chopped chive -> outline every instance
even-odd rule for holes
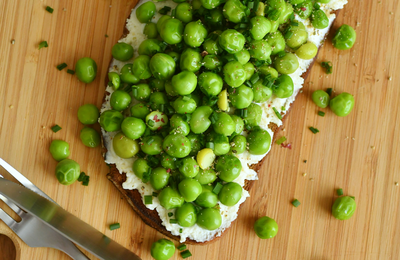
[[[180,251],[184,250],[188,247],[184,244],[182,244],[180,245],[176,248]]]
[[[317,3],[314,4],[314,9],[319,10],[320,9],[320,5]]]
[[[355,201],[355,197],[353,196],[348,196],[354,199]]]
[[[183,229],[181,227],[179,230],[179,233],[182,233],[183,231]]]
[[[338,196],[342,196],[343,194],[343,189],[337,189],[336,191]]]
[[[145,183],[147,183],[150,179],[151,174],[152,170],[152,168],[149,168],[148,171],[143,173],[142,181]]]
[[[321,62],[321,67],[325,68],[326,75],[327,74],[332,74],[332,70],[333,66],[332,62],[328,61],[326,62]]]
[[[56,66],[56,68],[60,71],[67,67],[67,64],[65,63],[63,63]]]
[[[293,21],[289,24],[292,26],[298,26],[299,25],[298,22],[293,22]]]
[[[187,101],[188,101],[192,98],[191,97],[190,95],[186,95],[182,97],[182,100]]]
[[[221,190],[223,186],[220,182],[217,182],[216,186],[213,188],[212,192],[218,195]]]
[[[109,229],[112,230],[119,229],[120,227],[120,223],[115,223],[110,225],[109,224]]]
[[[146,205],[154,203],[152,202],[153,196],[149,195],[145,195],[144,197],[145,203]]]
[[[281,108],[282,111],[285,111],[286,109],[283,105]]]
[[[293,35],[293,31],[290,30],[286,33],[285,33],[284,37],[286,40],[290,39]]]
[[[168,217],[172,217],[173,215],[172,211],[171,213],[170,211],[168,214]]]
[[[67,72],[69,74],[74,75],[75,73],[75,71],[73,70],[68,69]]]
[[[319,130],[313,127],[309,127],[310,130],[315,134],[319,132]]]
[[[325,112],[321,111],[318,111],[318,115],[322,117],[326,116],[325,115]]]
[[[53,13],[54,9],[48,6],[47,6],[45,10],[50,13]]]
[[[163,15],[166,15],[171,9],[171,7],[165,6],[159,10],[159,13]]]
[[[160,112],[164,112],[165,110],[165,105],[164,104],[160,104],[159,108]]]
[[[254,7],[254,2],[249,2],[247,5],[247,6],[249,9],[253,9]]]
[[[294,207],[298,207],[301,203],[296,199],[295,199],[291,202]]]
[[[183,251],[179,254],[183,257],[181,258],[187,258],[193,255],[191,253],[189,250],[184,250],[186,251]]]
[[[284,51],[280,51],[282,52],[277,53],[280,58],[284,57],[285,55],[286,57],[286,52]]]
[[[81,172],[78,178],[79,183],[80,182],[83,181],[84,177],[86,176],[85,172]]]
[[[55,133],[61,130],[62,128],[58,125],[54,125],[56,126],[51,127],[52,131]]]
[[[333,89],[332,88],[328,88],[326,91],[326,94],[327,92],[330,97],[332,94]]]
[[[149,145],[150,145],[156,140],[152,137],[150,137],[150,138],[146,140],[146,144]]]
[[[169,222],[171,224],[177,224],[178,223],[177,219],[170,219]]]
[[[133,87],[132,90],[132,95],[135,97],[137,97],[138,93],[138,88],[137,87]]]
[[[147,122],[148,125],[150,126],[154,126],[155,122],[153,120],[149,119]]]
[[[258,81],[260,77],[258,73],[254,73],[250,79],[250,81],[253,85]]]
[[[157,197],[158,195],[158,193],[154,192],[152,194],[153,197]]]
[[[205,146],[207,147],[205,148],[209,148],[213,150],[214,150],[214,143],[212,142],[207,142]]]
[[[307,163],[307,160],[303,160],[304,163]]]
[[[248,110],[246,109],[241,110],[243,111],[243,118],[246,118],[248,115]]]
[[[108,34],[105,34],[105,37],[108,38],[109,37]]]
[[[279,145],[286,141],[288,139],[284,136],[283,136],[277,140],[276,143],[277,144]]]
[[[277,117],[281,120],[282,119],[282,115],[279,113],[275,107],[273,107],[273,109]]]
[[[39,46],[39,50],[42,48],[47,48],[48,46],[48,45],[47,41],[43,41],[41,42],[40,42]]]
[[[246,124],[245,127],[249,132],[250,130],[251,132],[252,128],[251,126]]]

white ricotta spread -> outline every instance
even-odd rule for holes
[[[219,202],[222,224],[218,229],[211,231],[203,229],[196,225],[184,228],[176,224],[170,224],[168,214],[175,210],[167,210],[161,206],[157,197],[153,197],[153,203],[145,206],[152,210],[156,209],[162,221],[162,223],[173,235],[180,236],[180,241],[183,242],[187,239],[191,239],[199,242],[203,242],[211,240],[221,235],[231,224],[236,219],[240,205],[249,197],[249,193],[243,189],[242,197],[236,205],[228,207]],[[286,113],[303,85],[304,79],[300,77],[308,68],[313,60],[303,60],[299,58],[299,67],[294,73],[289,75],[292,79],[294,83],[294,92],[291,97],[282,99],[273,96],[269,101],[259,104],[262,107],[263,113],[260,127],[268,131],[273,139],[273,133],[268,127],[269,123],[274,123],[278,126],[282,126],[282,121],[277,117],[273,109],[274,106],[279,112]],[[137,189],[141,194],[144,201],[144,195],[150,195],[155,191],[149,183],[144,183],[133,173],[132,166],[135,159],[122,159],[115,154],[112,144],[112,140],[117,132],[107,132],[102,129],[102,133],[104,137],[107,150],[105,162],[109,164],[115,164],[118,170],[126,173],[127,178],[123,185],[123,189]],[[135,54],[132,60],[123,63],[114,59],[110,67],[110,71],[119,71],[126,63],[130,63],[138,55],[137,51],[140,43],[147,38],[143,33],[144,25],[139,22],[136,17],[136,8],[141,4],[150,0],[141,0],[132,11],[131,15],[127,22],[126,26],[129,32],[127,36],[119,41],[131,44],[134,48]],[[347,3],[347,0],[332,0],[327,4],[321,4],[321,9],[325,11],[329,19],[329,26],[325,29],[320,30],[313,28],[309,19],[304,20],[295,15],[296,19],[300,21],[304,24],[309,35],[308,41],[313,42],[318,48],[322,44],[325,36],[335,18],[335,14],[330,13],[341,8]],[[263,159],[268,152],[262,155],[251,155],[247,150],[244,153],[237,155],[242,164],[242,170],[240,176],[233,181],[243,186],[246,180],[258,180],[257,173],[248,167]],[[174,9],[177,4],[170,0],[160,2],[154,2],[158,10],[165,6],[169,6]],[[110,102],[110,95],[108,95],[102,105],[101,112],[111,109]],[[107,86],[106,91],[110,94],[114,91],[112,87]],[[152,21],[156,22],[161,15],[156,13]],[[182,233],[178,232],[182,228]]]

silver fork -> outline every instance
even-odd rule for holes
[[[89,258],[84,255],[71,241],[61,235],[32,215],[24,211],[5,197],[0,194],[0,199],[6,203],[21,219],[20,223],[16,221],[8,215],[5,211],[0,208],[0,219],[4,221],[29,247],[49,247],[57,249],[65,253],[75,260],[88,260]],[[0,158],[0,165],[6,170],[25,187],[54,202],[49,196],[42,191],[5,161]],[[1,174],[0,178],[4,178]]]

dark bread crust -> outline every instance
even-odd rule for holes
[[[181,237],[172,235],[162,224],[162,222],[156,210],[151,210],[146,207],[142,201],[142,197],[138,190],[127,190],[123,189],[122,185],[126,180],[126,173],[118,171],[115,164],[110,165],[110,173],[107,174],[107,178],[112,182],[121,193],[133,209],[146,224],[168,237],[175,240],[179,241]],[[276,140],[277,134],[281,129],[283,125],[279,127],[275,123],[271,123],[267,126],[275,133],[272,142]],[[309,74],[321,48],[324,45],[320,45],[318,52],[306,72],[305,72],[300,76],[305,80]],[[184,242],[187,244],[194,244],[203,245],[214,241],[222,236],[216,237],[211,240],[204,242],[198,242],[194,240],[188,239]],[[261,161],[256,164],[250,166],[251,169],[255,170],[258,175],[266,156]],[[246,180],[243,188],[249,191],[253,187],[254,181]],[[283,123],[286,119],[291,109],[291,106],[282,119]],[[123,39],[129,32],[125,26],[122,37]],[[103,155],[106,156],[105,141],[103,137]],[[340,10],[332,12],[337,16]],[[107,91],[103,101],[108,94]],[[328,34],[324,36],[326,40]],[[108,82],[106,78],[106,87]]]

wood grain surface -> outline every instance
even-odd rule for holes
[[[333,74],[327,76],[316,62],[302,92],[299,96],[280,135],[287,137],[293,149],[286,149],[274,144],[257,181],[237,220],[221,239],[206,246],[189,246],[194,259],[311,259],[315,260],[346,259],[400,259],[400,187],[394,184],[400,181],[400,90],[399,86],[400,56],[400,3],[394,0],[355,1],[351,0],[337,18],[333,30],[343,23],[353,26],[357,32],[357,42],[350,51],[340,51],[333,48],[329,37],[316,61],[333,61]],[[92,103],[100,107],[104,91],[103,84],[111,54],[111,48],[121,34],[133,0],[92,0],[78,1],[56,0],[0,0],[0,156],[12,165],[67,210],[80,218],[145,259],[151,259],[150,250],[151,243],[164,236],[141,222],[116,189],[105,177],[109,169],[103,161],[100,147],[93,149],[85,147],[78,138],[82,126],[76,116],[78,107],[86,103]],[[54,175],[56,163],[48,152],[49,144],[53,139],[62,139],[70,144],[71,156],[91,178],[89,186],[85,187],[78,183],[68,186],[60,185]],[[310,98],[313,90],[333,88],[336,94],[346,91],[355,95],[356,104],[352,113],[344,118],[337,117],[327,108],[325,117],[317,116],[318,109]],[[28,247],[0,220],[0,232],[10,237],[15,245],[16,259],[69,259],[65,254],[53,249]],[[71,70],[78,59],[86,56],[92,57],[98,63],[98,76],[93,83],[85,85],[64,70],[58,72],[56,65],[65,62]],[[357,211],[349,221],[338,221],[329,213],[338,188],[342,188],[345,194],[356,196]],[[260,240],[251,227],[257,218],[265,215],[274,218],[280,226],[278,234],[274,239]],[[14,259],[7,251],[13,251],[0,235],[0,259]],[[110,232],[108,225],[119,221],[121,228]],[[45,39],[50,47],[38,50],[38,44]],[[295,209],[290,203],[296,197],[302,204]],[[56,124],[63,128],[55,134],[49,128]],[[316,135],[307,129],[312,125],[321,131]],[[47,4],[55,9],[53,15],[45,11]],[[0,174],[10,177],[1,168]],[[176,252],[173,259],[182,259]]]

